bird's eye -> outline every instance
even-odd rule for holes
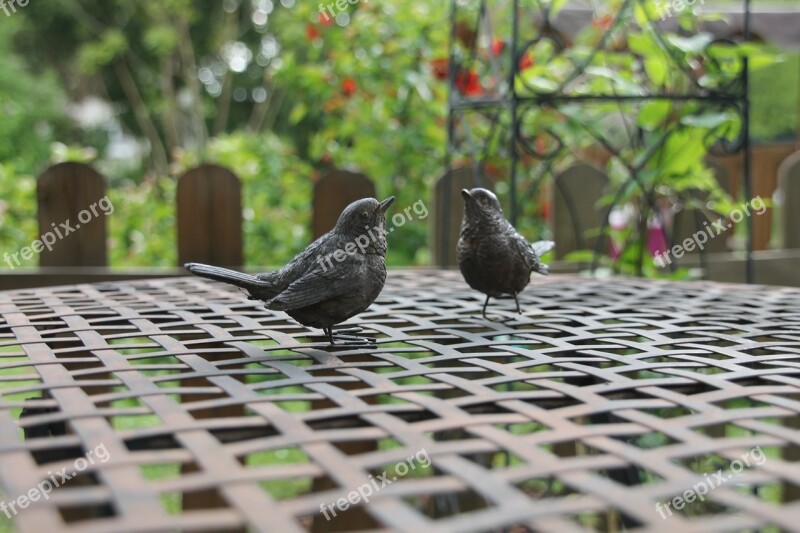
[[[361,218],[365,220],[369,218],[369,213],[365,211],[363,212],[360,213]]]

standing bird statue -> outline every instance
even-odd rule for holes
[[[264,301],[267,309],[285,312],[303,325],[322,329],[331,345],[335,345],[334,338],[343,340],[345,344],[363,344],[371,341],[345,334],[360,330],[339,330],[335,336],[332,327],[366,310],[382,291],[386,277],[385,255],[387,251],[385,214],[395,197],[390,197],[381,202],[373,198],[366,198],[355,201],[345,208],[333,229],[316,240],[287,264],[278,270],[256,276],[210,265],[189,262],[184,266],[195,275],[231,284],[244,289],[249,295],[249,299]]]
[[[462,190],[465,206],[457,249],[457,259],[460,270],[469,287],[486,294],[486,298],[481,315],[488,320],[486,308],[490,298],[510,294],[515,300],[517,312],[521,314],[517,295],[529,284],[531,272],[536,272],[545,275],[549,274],[548,267],[541,263],[540,257],[555,246],[553,241],[541,241],[531,244],[526,241],[504,217],[499,201],[493,193],[483,188],[474,188],[470,190]]]

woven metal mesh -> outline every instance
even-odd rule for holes
[[[316,332],[255,304],[234,289],[192,278],[26,290],[0,294],[0,500],[10,502],[65,469],[69,472],[91,451],[94,455],[81,474],[18,511],[12,522],[20,531],[321,530],[372,529],[454,531],[732,530],[798,528],[800,373],[800,291],[794,289],[638,280],[595,280],[566,277],[537,278],[520,297],[524,316],[513,314],[513,300],[493,300],[490,311],[511,321],[490,323],[480,317],[483,296],[468,289],[456,272],[391,271],[383,294],[371,308],[351,321],[378,339],[378,348],[328,350]],[[685,493],[719,469],[731,479],[680,510],[657,511],[655,505]],[[385,472],[390,483],[345,511],[329,506],[328,522],[319,509],[346,497]],[[747,456],[754,463],[734,475],[729,468]],[[767,455],[756,465],[755,446]]]

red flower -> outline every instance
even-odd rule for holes
[[[438,58],[431,61],[431,65],[434,77],[438,80],[442,81],[446,80],[448,76],[449,62],[449,58]]]
[[[490,162],[486,162],[484,165],[484,171],[487,176],[498,178],[502,177],[502,169],[496,165]]]
[[[501,55],[505,48],[505,41],[501,39],[497,38],[493,40],[490,46],[491,51],[494,56],[497,57]]]
[[[550,218],[552,207],[550,201],[545,201],[540,204],[539,213],[541,218],[545,220],[549,220]]]
[[[459,73],[456,79],[456,87],[464,96],[472,96],[481,94],[482,90],[477,73],[471,70],[469,71]]]
[[[341,86],[343,93],[348,97],[352,96],[356,92],[357,88],[357,84],[355,80],[349,77],[343,79]]]
[[[599,18],[594,18],[592,22],[592,26],[596,29],[601,30],[608,30],[611,26],[613,19],[609,13]]]
[[[520,71],[524,70],[536,64],[534,60],[529,53],[525,53],[525,55],[520,59],[518,69]]]
[[[312,41],[316,39],[320,36],[319,32],[314,24],[309,23],[306,29],[306,33],[308,40]]]
[[[540,155],[546,155],[548,148],[548,144],[546,138],[542,135],[538,135],[535,139],[535,151]]]
[[[318,18],[319,18],[320,25],[321,24],[325,26],[330,26],[334,23],[334,18],[329,15],[326,10],[325,14],[321,13]]]

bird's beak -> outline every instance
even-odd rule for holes
[[[473,200],[473,198],[469,191],[466,189],[462,189],[461,194],[465,201]]]
[[[394,202],[395,198],[394,196],[390,196],[390,197],[381,202],[380,202],[378,211],[382,213],[385,213],[389,206]]]

